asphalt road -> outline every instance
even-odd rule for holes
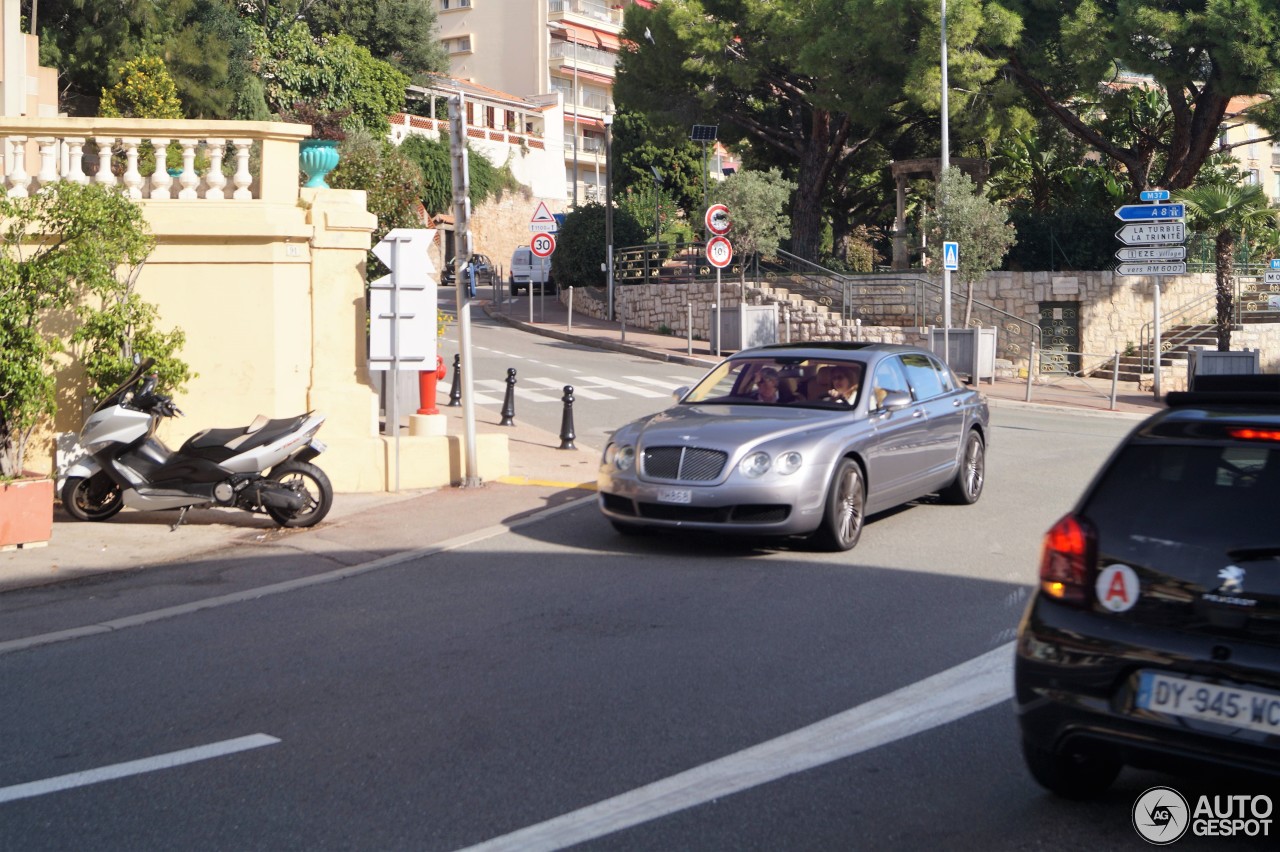
[[[1011,638],[1034,579],[1041,533],[1066,509],[1132,420],[1000,408],[995,415],[986,494],[972,508],[921,503],[872,519],[857,549],[844,555],[687,537],[619,538],[588,502],[473,544],[335,583],[0,657],[0,849],[309,849],[450,850],[488,843],[487,848],[694,849],[1142,849],[1129,813],[1137,795],[1165,777],[1127,771],[1109,797],[1091,804],[1063,803],[1041,792],[1022,769],[1008,697]],[[1240,842],[1186,838],[1178,848],[1249,848]]]

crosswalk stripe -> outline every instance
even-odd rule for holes
[[[570,384],[574,389],[575,398],[594,400],[612,400],[618,398],[614,395],[601,393],[587,388],[582,388],[575,384]],[[533,377],[526,380],[549,388],[553,388],[561,391],[561,401],[563,398],[563,389],[566,383],[543,377]]]
[[[593,376],[584,376],[579,379],[580,382],[613,389],[641,397],[652,398],[660,398],[667,395],[661,392]]]
[[[656,386],[670,392],[681,386],[686,386],[692,383],[686,380],[678,381],[672,381],[652,378],[644,376],[625,376],[625,378],[633,381],[639,383]]]

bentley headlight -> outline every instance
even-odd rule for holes
[[[794,473],[799,470],[803,461],[800,452],[790,451],[779,455],[776,461],[776,467],[779,474],[784,475],[789,475]]]
[[[740,472],[749,478],[757,478],[763,475],[770,469],[771,463],[771,458],[766,452],[756,452],[749,455],[743,459],[739,466]]]
[[[618,448],[613,460],[614,466],[620,471],[629,471],[634,467],[635,457],[635,447],[629,445]]]

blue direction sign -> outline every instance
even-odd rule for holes
[[[1148,190],[1140,192],[1140,200],[1148,202],[1165,201],[1169,199],[1171,193],[1167,190],[1157,189],[1155,190]]]
[[[1280,269],[1280,258],[1276,258],[1274,259],[1270,259],[1269,265],[1271,269]]]
[[[1126,222],[1145,221],[1171,221],[1182,220],[1185,216],[1185,206],[1181,204],[1151,204],[1147,205],[1124,205],[1115,210],[1115,216],[1119,219]]]

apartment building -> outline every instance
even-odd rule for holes
[[[1249,121],[1249,109],[1265,100],[1261,96],[1233,97],[1229,103],[1226,116],[1220,130],[1219,143],[1224,148],[1228,147],[1244,174],[1247,183],[1261,185],[1273,204],[1280,204],[1280,142],[1272,139],[1270,134]]]
[[[565,198],[571,204],[604,199],[605,175],[605,122],[610,120],[613,104],[613,86],[625,10],[634,4],[652,8],[654,0],[437,0],[439,35],[450,56],[450,76],[538,102],[554,94],[563,105],[563,129],[546,128],[544,137],[549,148],[561,137],[565,167]]]

